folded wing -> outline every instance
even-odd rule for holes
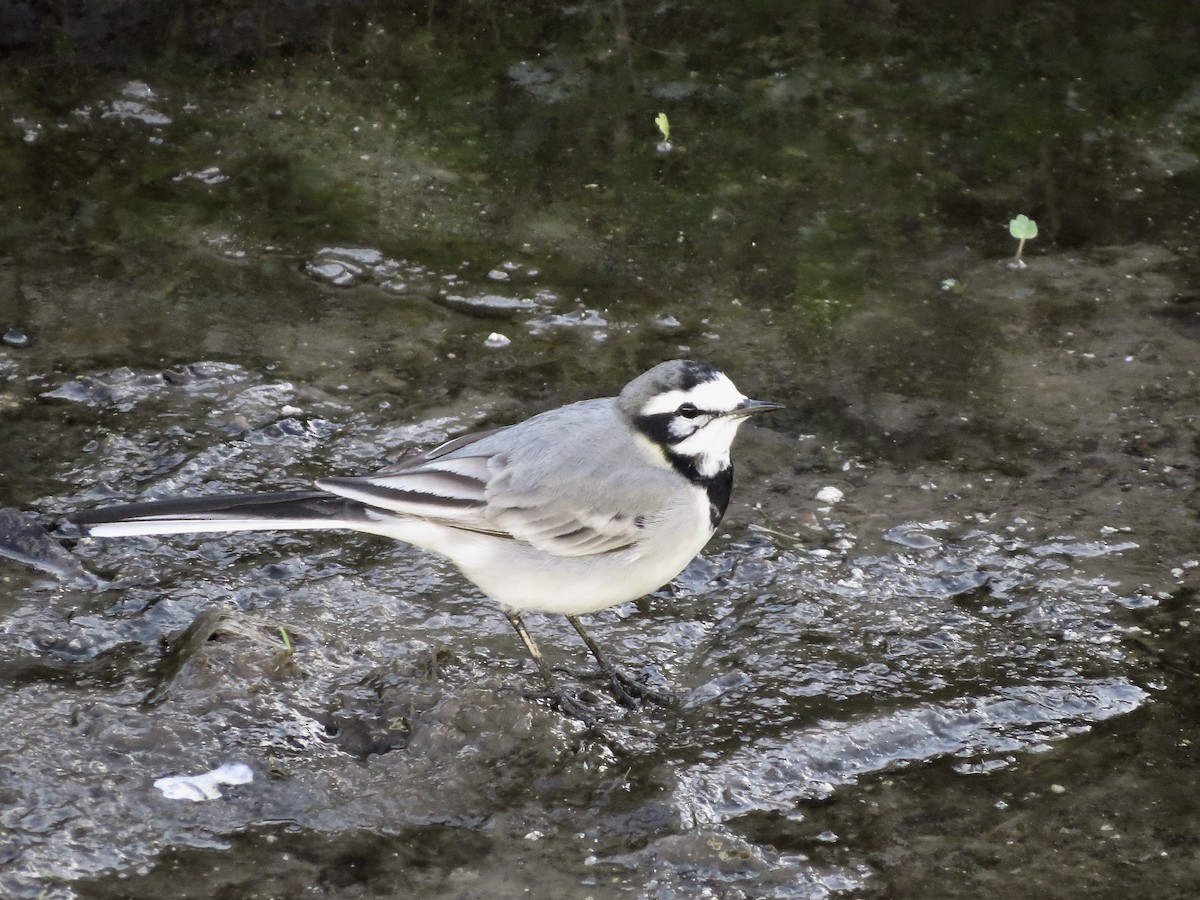
[[[678,486],[669,478],[631,486],[610,477],[606,479],[590,466],[549,466],[550,470],[564,473],[556,480],[543,477],[545,468],[532,479],[513,462],[517,455],[497,448],[483,435],[473,435],[403,461],[370,476],[322,479],[319,488],[395,513],[421,517],[466,530],[509,537],[556,556],[575,557],[614,552],[638,543],[647,522],[662,509]],[[539,455],[521,454],[520,465],[527,466]],[[538,461],[547,468],[546,454]]]

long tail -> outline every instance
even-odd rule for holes
[[[362,527],[369,522],[365,504],[321,491],[307,490],[188,498],[117,505],[74,514],[73,520],[93,536],[117,536],[258,530],[351,529],[358,530],[374,530]]]

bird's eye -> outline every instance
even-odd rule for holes
[[[689,402],[685,402],[678,407],[677,414],[685,418],[691,419],[696,418],[702,415],[702,411],[694,404]]]

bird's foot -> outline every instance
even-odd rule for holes
[[[596,703],[599,699],[592,695],[592,700],[586,699],[587,691],[582,696],[557,686],[546,691],[525,693],[526,699],[547,705],[564,716],[580,722],[587,729],[597,734],[604,735],[601,724],[609,720],[597,711]]]
[[[655,690],[619,670],[613,669],[607,673],[610,679],[612,690],[618,701],[624,706],[631,709],[636,709],[643,703],[650,703],[660,706],[674,706],[678,704],[678,699],[674,694]]]
[[[590,729],[597,730],[604,719],[598,714],[593,705],[573,693],[561,689],[551,696],[551,702],[563,715],[577,720]]]
[[[535,698],[547,702],[565,716],[576,720],[595,733],[604,734],[601,725],[610,721],[608,716],[603,715],[598,704],[602,705],[603,701],[593,695],[588,699],[590,691],[585,690],[580,694],[561,688],[538,694]],[[678,700],[673,694],[656,691],[622,674],[611,675],[610,684],[614,698],[623,706],[629,709],[637,709],[646,703],[664,706],[677,705]]]

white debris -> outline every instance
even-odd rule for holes
[[[338,257],[355,261],[369,267],[381,265],[384,261],[384,257],[381,251],[375,248],[347,247],[326,247],[319,250],[316,255],[320,257]]]
[[[107,110],[100,115],[103,119],[115,118],[124,122],[129,121],[138,121],[151,126],[164,126],[172,124],[172,119],[168,116],[156,111],[148,105],[139,101],[118,99],[112,102]]]
[[[188,800],[195,802],[218,799],[222,796],[218,785],[237,785],[249,783],[254,779],[250,766],[240,763],[227,763],[209,772],[192,776],[171,776],[158,779],[154,783],[154,787],[162,792],[167,799]]]
[[[834,504],[840,502],[844,497],[844,492],[836,487],[830,486],[825,486],[819,490],[815,496],[815,499],[820,502]]]
[[[125,84],[122,89],[122,95],[130,99],[147,101],[157,99],[157,95],[151,87],[144,82],[134,80]]]
[[[198,171],[185,171],[173,177],[171,181],[178,182],[189,180],[197,181],[209,185],[215,185],[223,183],[229,180],[229,176],[222,173],[219,167],[215,166],[211,166]]]
[[[13,116],[12,123],[23,131],[23,141],[26,143],[36,143],[43,134],[43,127],[40,123],[18,116]]]
[[[500,333],[492,332],[485,341],[485,347],[492,349],[497,349],[509,346],[512,342],[510,338]]]
[[[311,276],[318,280],[323,280],[336,286],[347,286],[352,284],[358,276],[362,275],[362,269],[349,263],[336,260],[332,260],[321,264],[306,264],[305,271]]]

